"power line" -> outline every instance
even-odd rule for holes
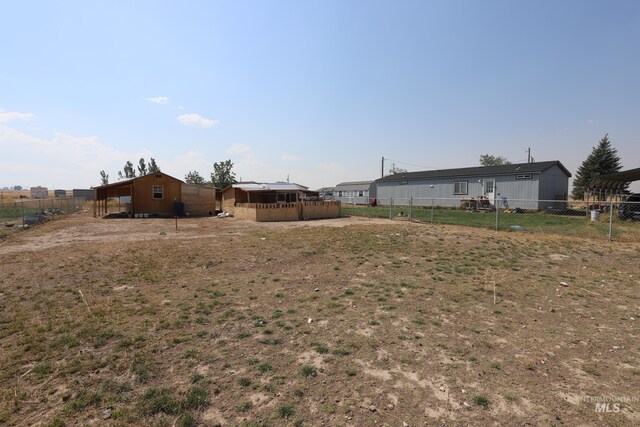
[[[435,167],[421,165],[417,165],[400,161],[391,159],[384,157],[385,162],[389,161],[404,165],[420,168],[429,169],[439,169]]]

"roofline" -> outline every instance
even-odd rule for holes
[[[541,173],[554,166],[558,166],[570,179],[572,175],[560,161],[555,160],[553,161],[545,161],[529,163],[518,163],[505,165],[489,166],[478,166],[462,168],[441,169],[433,170],[409,172],[389,175],[375,180],[374,183],[385,182],[392,182],[408,180],[438,179],[455,177],[476,176],[482,176],[486,174],[482,172],[484,168],[495,168],[504,167],[505,171],[495,170],[489,175],[512,175],[514,172],[513,167],[528,165],[545,164],[546,167],[542,167],[536,170],[523,171],[523,173]],[[423,173],[444,174],[431,177],[415,176]]]
[[[94,189],[98,189],[114,187],[122,185],[127,185],[133,183],[134,181],[147,176],[153,174],[159,173],[163,175],[176,180],[182,183],[186,183],[185,182],[179,179],[160,171],[161,172],[152,172],[145,175],[139,176],[125,180],[100,186],[94,187]]]

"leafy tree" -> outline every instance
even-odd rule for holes
[[[117,172],[120,179],[126,178],[127,179],[136,177],[136,173],[132,163],[129,161],[127,161],[123,169],[124,173],[121,171]]]
[[[161,172],[161,171],[157,164],[154,158],[150,158],[150,160],[148,166],[148,173],[152,173]]]
[[[13,185],[13,190],[20,191],[24,188],[23,187],[19,185],[15,185],[14,187]]]
[[[389,170],[389,174],[398,174],[407,173],[407,169],[401,168],[396,166],[395,164],[395,162]]]
[[[492,166],[507,165],[512,163],[506,159],[508,158],[501,156],[497,156],[486,154],[482,154],[480,157],[480,165],[483,166]]]
[[[578,200],[584,198],[585,192],[588,188],[591,181],[601,176],[620,171],[622,167],[620,163],[620,158],[617,154],[617,150],[613,148],[607,133],[592,150],[591,154],[582,163],[579,167],[574,178],[572,194],[574,199]],[[628,191],[628,183],[623,189],[623,191]]]
[[[147,174],[148,172],[146,163],[145,162],[144,158],[140,158],[139,161],[137,168],[140,176],[148,175]]]
[[[107,185],[109,182],[109,175],[103,170],[100,171],[101,184],[103,185]]]
[[[205,184],[205,180],[198,172],[194,170],[195,171],[191,171],[186,175],[185,176],[185,182],[189,184],[198,184],[200,185]]]
[[[214,171],[211,175],[211,181],[214,187],[222,189],[226,188],[233,184],[237,182],[235,178],[235,174],[232,170],[233,164],[231,160],[227,160],[223,162],[218,162],[214,163]]]

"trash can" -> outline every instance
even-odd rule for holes
[[[182,202],[174,202],[173,206],[174,210],[174,216],[177,217],[184,217],[185,215],[184,203]]]
[[[594,222],[598,222],[600,217],[600,211],[598,210],[592,210],[591,213],[591,221]]]

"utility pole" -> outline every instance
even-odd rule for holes
[[[381,172],[381,178],[385,177],[384,176],[384,156],[382,157]]]
[[[531,163],[531,151],[530,146],[527,151],[528,157],[527,163]]]

